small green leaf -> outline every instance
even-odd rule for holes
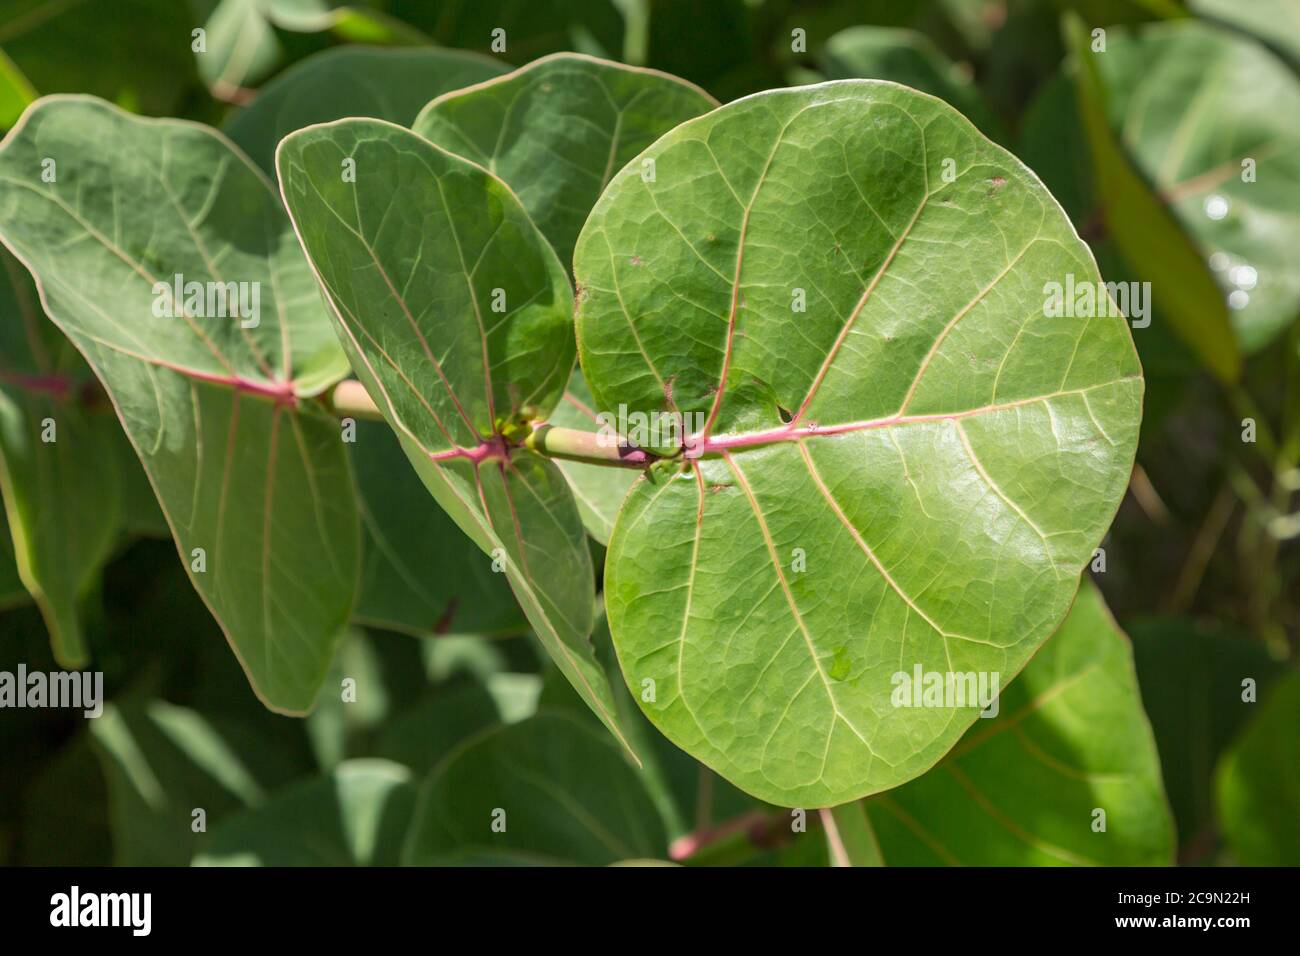
[[[214,828],[193,861],[198,866],[397,866],[415,798],[415,787],[406,768],[382,759],[348,760],[327,775],[295,784],[280,792],[260,806],[230,818]]]
[[[370,49],[362,47],[339,47],[308,57],[268,83],[250,104],[234,113],[225,126],[226,133],[269,175],[274,175],[274,152],[280,140],[290,132],[315,124],[348,117],[372,117],[408,126],[429,100],[440,94],[499,75],[506,67],[486,57],[460,51],[429,48],[401,49]]]
[[[526,721],[483,733],[454,750],[423,782],[403,858],[406,864],[562,864],[605,865],[629,858],[666,857],[666,840],[657,813],[637,774],[607,737],[565,714],[541,713]]]
[[[352,483],[338,424],[306,401],[348,369],[283,210],[265,177],[216,132],[193,123],[137,119],[91,97],[51,97],[34,104],[0,147],[0,237],[35,276],[45,311],[85,356],[105,387],[146,470],[197,590],[223,627],[255,690],[271,709],[300,714],[310,708],[351,609],[357,578],[359,533]]]
[[[509,185],[565,264],[571,262],[574,243],[587,215],[611,177],[653,141],[682,122],[713,109],[718,103],[703,90],[666,74],[566,53],[545,57],[503,77],[439,96],[421,112],[411,128],[435,144],[483,165]]]
[[[1130,646],[1115,623],[1095,586],[1085,579],[1070,615],[1011,685],[1001,692],[997,716],[977,721],[947,757],[923,778],[865,801],[887,865],[956,865],[1011,866],[1071,865],[1148,866],[1173,863],[1174,827],[1161,783],[1159,761],[1151,729],[1143,711]]]
[[[594,576],[581,519],[564,477],[553,463],[521,448],[507,450],[497,430],[502,423],[547,416],[559,400],[573,366],[572,295],[562,265],[508,188],[484,169],[438,148],[409,130],[376,120],[348,119],[293,133],[282,142],[276,161],[286,205],[324,290],[358,376],[402,441],[403,448],[433,496],[506,576],[543,647],[611,730],[622,739],[611,690],[587,640],[593,622]],[[355,168],[355,182],[341,174]]]
[[[1219,825],[1238,864],[1246,866],[1300,866],[1300,741],[1295,730],[1300,726],[1300,671],[1294,671],[1259,698],[1260,712],[1221,761],[1215,777]]]
[[[641,177],[639,160],[614,178],[583,229],[575,256],[581,365],[598,407],[686,420],[690,441],[685,467],[636,482],[616,521],[604,573],[613,640],[629,687],[653,681],[657,698],[640,703],[647,716],[677,744],[759,799],[790,806],[828,806],[901,784],[931,767],[976,718],[979,707],[891,707],[892,675],[913,670],[1016,674],[1060,622],[1126,488],[1137,437],[1142,391],[1141,369],[1123,316],[1063,317],[1047,309],[1048,282],[1100,283],[1093,259],[1041,182],[944,103],[892,83],[844,81],[750,96],[676,128],[643,154],[658,170],[653,182]],[[840,648],[849,661],[841,681],[829,674]]]
[[[239,102],[250,94],[246,88],[254,85],[274,70],[283,56],[283,49],[264,13],[260,0],[220,0],[202,29],[206,32],[205,49],[195,51],[199,74],[218,99]]]

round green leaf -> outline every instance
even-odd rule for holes
[[[1094,260],[1051,195],[1025,167],[940,101],[892,83],[847,81],[752,96],[677,127],[616,176],[580,235],[575,258],[580,358],[598,410],[686,414],[687,460],[660,465],[634,487],[616,523],[606,559],[606,602],[621,667],[648,717],[676,743],[758,798],[783,805],[832,805],[897,785],[932,767],[975,719],[981,704],[898,708],[890,702],[896,674],[995,672],[1008,682],[1061,621],[1127,484],[1141,415],[1141,370],[1123,317],[1054,318],[1044,306],[1048,282],[1100,282]],[[669,428],[654,447],[676,452]]]

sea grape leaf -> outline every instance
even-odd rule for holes
[[[665,857],[666,841],[659,817],[636,772],[609,738],[566,714],[540,712],[529,720],[485,732],[459,746],[423,782],[402,860],[409,865],[449,864],[548,865],[565,864],[606,865],[623,859]],[[493,831],[494,813],[503,810],[505,826],[501,833]]]
[[[1172,864],[1175,841],[1174,826],[1164,794],[1154,737],[1143,710],[1130,644],[1115,623],[1097,588],[1086,579],[1065,622],[1000,696],[997,716],[979,720],[934,771],[896,790],[864,801],[887,865],[956,865],[1013,866],[1070,865],[1147,866]],[[1098,807],[1106,813],[1104,833],[1093,830]]]
[[[1300,866],[1300,747],[1295,729],[1300,725],[1300,671],[1294,670],[1259,698],[1260,711],[1221,761],[1216,774],[1216,798],[1220,828],[1238,864],[1249,866]]]
[[[1199,16],[1219,22],[1257,37],[1289,61],[1295,69],[1300,70],[1300,7],[1291,0],[1258,0],[1245,4],[1231,0],[1189,0],[1189,8]]]
[[[408,126],[429,100],[443,93],[500,75],[506,68],[495,60],[477,54],[432,48],[386,49],[340,47],[309,56],[266,84],[252,103],[234,113],[225,126],[226,133],[269,175],[274,176],[274,152],[280,140],[289,133],[310,125],[351,116],[373,117]]]
[[[938,97],[957,108],[991,138],[1000,138],[999,125],[970,77],[940,51],[926,34],[911,29],[870,26],[855,26],[837,32],[826,41],[818,60],[822,73],[829,79],[865,78],[891,80]]]
[[[1142,373],[1123,317],[1053,318],[1044,300],[1046,282],[1099,282],[1097,266],[1056,203],[1030,172],[944,103],[891,83],[842,81],[748,97],[676,128],[642,154],[656,163],[656,182],[642,180],[639,159],[614,178],[582,232],[575,256],[581,365],[599,407],[684,416],[689,425],[688,467],[659,466],[634,486],[616,522],[605,567],[606,605],[623,673],[634,692],[653,680],[657,698],[641,708],[674,742],[759,799],[782,805],[827,807],[900,784],[930,768],[976,718],[980,706],[892,707],[892,675],[913,670],[1015,674],[1060,622],[1127,485],[1140,418]]]
[[[19,574],[45,618],[56,660],[68,668],[83,667],[90,658],[77,605],[96,581],[116,542],[123,522],[123,469],[117,451],[121,429],[110,409],[87,410],[79,398],[90,372],[68,342],[41,314],[34,285],[17,260],[0,249],[0,483]]]
[[[435,144],[483,165],[508,184],[565,264],[572,261],[573,246],[587,215],[614,173],[661,135],[678,124],[717,107],[717,101],[697,87],[669,75],[564,52],[540,59],[503,77],[441,95],[422,110],[411,128]]]
[[[1090,147],[1095,192],[1103,210],[1109,234],[1122,255],[1150,286],[1153,297],[1159,297],[1163,316],[1206,368],[1222,381],[1234,382],[1240,374],[1241,356],[1230,322],[1226,302],[1195,245],[1167,206],[1157,197],[1132,163],[1109,125],[1107,99],[1110,92],[1101,78],[1100,63],[1110,54],[1092,53],[1088,34],[1077,19],[1067,16],[1067,40],[1072,51],[1078,107]]]
[[[504,575],[493,571],[492,564],[439,507],[413,471],[390,427],[382,423],[357,421],[356,441],[350,447],[363,535],[361,583],[353,619],[359,623],[417,634],[448,633],[485,634],[523,633],[528,627]]]
[[[347,761],[328,774],[296,784],[272,796],[267,802],[221,822],[211,833],[195,857],[194,865],[331,866],[397,866],[403,839],[410,820],[416,789],[406,768],[386,760],[360,759]]]
[[[193,123],[138,119],[91,97],[49,97],[37,102],[0,147],[0,237],[36,278],[42,306],[88,361],[107,391],[150,478],[192,581],[218,620],[257,693],[271,709],[300,714],[310,708],[351,608],[357,577],[359,531],[350,475],[338,424],[304,400],[346,372],[346,360],[332,334],[307,267],[269,182],[218,133]],[[228,300],[173,293],[177,275],[186,283],[239,284]]]
[[[219,0],[205,24],[205,49],[195,52],[200,76],[218,99],[239,102],[249,95],[247,88],[254,85],[273,71],[283,57],[283,49],[262,8],[262,0]]]
[[[301,130],[284,139],[276,157],[285,203],[324,290],[354,368],[432,494],[464,532],[503,569],[534,631],[551,657],[616,736],[621,736],[611,690],[587,640],[593,621],[594,576],[583,526],[566,481],[554,463],[521,448],[505,453],[497,429],[544,416],[557,404],[573,367],[572,293],[562,265],[508,188],[484,169],[435,146],[409,130],[377,120],[349,119]],[[355,168],[355,183],[340,175],[345,168]]]
[[[1300,204],[1294,184],[1300,180],[1300,130],[1293,118],[1300,114],[1300,78],[1276,57],[1250,39],[1190,19],[1111,32],[1106,53],[1093,58],[1106,91],[1109,123],[1129,156],[1195,244],[1221,289],[1216,301],[1227,300],[1232,325],[1243,352],[1250,354],[1268,345],[1300,312],[1300,266],[1292,252],[1300,243]],[[1169,300],[1175,295],[1151,273],[1155,296]],[[1254,160],[1253,180],[1246,181],[1245,160]]]
[[[604,467],[557,459],[556,464],[569,482],[588,533],[602,545],[607,546],[617,512],[638,473],[629,469]],[[602,426],[580,369],[575,368],[563,397],[549,418],[550,425],[597,433]]]
[[[522,64],[552,52],[572,50],[599,56],[617,56],[623,49],[624,18],[614,0],[532,0],[524,4],[516,0],[446,0],[435,5],[422,0],[389,0],[388,10],[396,18],[417,28],[442,45],[496,55],[511,63]],[[494,47],[493,42],[504,41],[504,50]]]
[[[188,3],[151,0],[120,0],[110,3],[81,0],[52,3],[47,0],[7,0],[0,15],[0,46],[38,93],[84,92],[100,96],[130,110],[156,115],[175,113],[187,93],[200,90],[189,34],[195,24]]]
[[[272,739],[257,732],[259,728],[233,720],[212,717],[158,700],[106,704],[102,716],[89,722],[89,732],[107,782],[116,862],[123,866],[186,865],[202,838],[194,835],[192,812],[202,807],[210,824],[241,808],[259,804],[271,790],[288,782],[302,768]]]
[[[1259,704],[1242,700],[1244,681],[1253,681],[1260,700],[1266,698],[1282,667],[1269,656],[1263,645],[1248,635],[1190,619],[1148,618],[1128,623],[1145,709],[1149,716],[1159,749],[1164,784],[1179,831],[1183,862],[1195,862],[1199,855],[1213,847],[1213,840],[1205,838],[1214,824],[1213,775],[1220,756],[1257,712]]]

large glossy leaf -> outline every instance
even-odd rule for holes
[[[1032,174],[943,103],[890,83],[846,81],[749,97],[682,125],[614,178],[579,238],[575,261],[582,366],[599,407],[692,415],[688,466],[660,465],[634,487],[616,523],[606,562],[606,600],[616,648],[630,687],[653,681],[657,698],[642,709],[673,741],[749,792],[779,805],[832,805],[899,784],[929,769],[975,719],[980,706],[891,707],[892,676],[901,671],[1016,674],[1069,610],[1080,571],[1104,533],[1128,481],[1140,415],[1141,372],[1123,317],[1054,318],[1045,309],[1046,282],[1098,281],[1097,267],[1056,203]],[[655,160],[655,182],[641,177],[644,159]]]
[[[407,864],[573,864],[602,865],[625,859],[665,857],[667,844],[658,816],[637,774],[610,739],[565,714],[541,713],[527,721],[484,733],[453,751],[423,783],[403,858]]]
[[[69,668],[83,666],[89,658],[77,604],[95,582],[112,549],[124,520],[122,487],[125,468],[116,453],[118,422],[109,409],[87,410],[80,398],[90,374],[72,346],[41,314],[35,287],[18,262],[0,249],[0,483],[18,572],[45,617],[56,659]]]
[[[373,49],[362,47],[340,47],[308,57],[268,83],[251,104],[235,113],[225,127],[230,136],[269,175],[274,175],[274,151],[279,142],[286,134],[310,125],[347,117],[373,117],[408,126],[429,100],[439,95],[501,74],[507,68],[492,59],[466,52],[428,48],[412,49]]]
[[[507,187],[480,167],[440,149],[410,131],[381,121],[352,119],[302,130],[282,142],[277,161],[285,202],[328,299],[357,374],[398,436],[426,486],[466,534],[501,564],[537,636],[557,664],[616,735],[620,735],[611,690],[588,644],[594,600],[593,572],[578,509],[562,475],[553,463],[521,448],[507,454],[497,429],[547,414],[558,401],[573,367],[572,296],[562,265]],[[340,174],[354,162],[355,183]]]
[[[1224,381],[1234,382],[1240,373],[1240,353],[1229,322],[1226,303],[1191,238],[1133,164],[1110,127],[1107,116],[1108,95],[1112,93],[1101,78],[1100,66],[1112,54],[1092,52],[1088,35],[1079,21],[1067,18],[1067,38],[1073,51],[1078,110],[1090,148],[1094,190],[1103,211],[1110,237],[1141,280],[1150,283],[1151,297],[1159,300],[1162,314],[1188,347],[1215,376]]]
[[[1105,54],[1093,57],[1108,93],[1108,119],[1127,152],[1193,240],[1218,281],[1243,352],[1251,353],[1266,345],[1300,313],[1300,264],[1291,252],[1300,242],[1300,204],[1294,184],[1300,180],[1300,130],[1293,118],[1300,113],[1300,79],[1284,63],[1248,38],[1190,20],[1112,33]],[[1254,181],[1243,180],[1243,160],[1254,160]],[[1155,295],[1170,299],[1175,290],[1156,285]]]
[[[573,54],[558,54],[534,62],[506,76],[438,97],[421,112],[411,128],[434,143],[484,166],[509,184],[565,264],[571,261],[575,241],[587,215],[614,173],[661,135],[718,104],[701,89],[669,75]]]
[[[415,800],[415,787],[406,768],[382,759],[346,761],[328,775],[301,782],[278,793],[262,805],[231,818],[216,827],[195,858],[195,865],[338,866],[396,866]]]
[[[196,588],[216,615],[259,696],[273,709],[299,713],[309,709],[351,608],[357,577],[358,527],[351,479],[338,426],[305,400],[347,370],[284,212],[268,181],[218,134],[197,124],[137,119],[93,98],[53,96],[34,105],[0,148],[0,237],[36,277],[44,310],[82,352],[105,387],[147,472]],[[175,276],[191,283],[240,283],[246,307],[217,309],[226,318],[203,318],[187,294],[174,301]],[[254,289],[261,300],[257,316],[251,315]]]
[[[819,66],[828,79],[862,78],[891,80],[937,96],[957,108],[988,135],[997,137],[998,125],[971,78],[947,58],[924,33],[909,29],[867,26],[855,26],[836,33],[827,40],[819,58]]]
[[[1220,827],[1237,862],[1249,866],[1300,866],[1300,744],[1296,731],[1300,723],[1300,671],[1293,671],[1261,698],[1261,711],[1221,762],[1216,775],[1216,797]]]
[[[1155,742],[1143,709],[1130,644],[1116,625],[1095,586],[1086,580],[1065,623],[1001,695],[997,717],[980,720],[932,772],[894,791],[865,801],[887,865],[982,865],[989,866],[1093,865],[1164,865],[1173,862],[1174,825],[1163,790]]]

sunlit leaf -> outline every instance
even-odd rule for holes
[[[902,783],[931,767],[976,718],[979,706],[893,707],[891,678],[903,671],[999,672],[1008,681],[1065,617],[1083,567],[1108,526],[1128,480],[1140,417],[1141,371],[1123,316],[1055,317],[1045,304],[1046,282],[1099,282],[1095,262],[1047,191],[1022,165],[940,101],[891,84],[845,81],[748,97],[680,126],[647,150],[658,176],[646,183],[634,164],[612,181],[583,230],[575,256],[581,365],[599,407],[687,417],[688,463],[659,465],[635,485],[615,525],[605,568],[606,602],[622,669],[631,688],[652,680],[658,694],[642,710],[677,744],[761,800],[792,806],[831,806]]]

